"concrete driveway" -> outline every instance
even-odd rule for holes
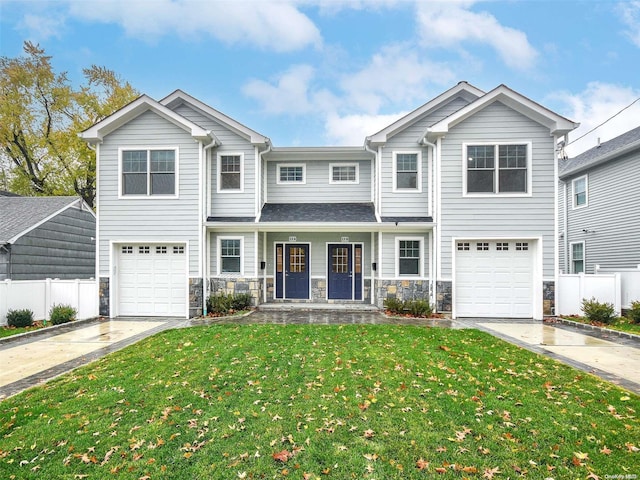
[[[640,343],[638,339],[588,335],[584,332],[558,324],[551,325],[536,321],[475,319],[455,320],[390,319],[379,312],[317,309],[317,310],[257,311],[243,317],[186,320],[178,318],[117,318],[77,322],[0,340],[0,400],[48,380],[163,330],[197,325],[223,323],[245,324],[252,323],[303,324],[403,324],[457,328],[477,328],[522,347],[553,358],[640,394]]]

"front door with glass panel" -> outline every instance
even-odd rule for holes
[[[276,298],[297,299],[309,299],[309,245],[305,244],[276,244]]]
[[[362,300],[362,245],[342,244],[329,244],[328,249],[328,299]]]

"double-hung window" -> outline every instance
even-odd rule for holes
[[[218,168],[219,172],[218,185],[218,191],[228,191],[233,192],[242,191],[243,187],[243,177],[242,172],[243,156],[240,154],[222,154],[218,156]]]
[[[238,238],[220,238],[219,248],[220,254],[220,273],[225,274],[242,274],[242,240]]]
[[[571,243],[571,250],[570,269],[572,274],[584,273],[585,269],[585,242],[577,242],[575,243]]]
[[[397,270],[398,276],[421,276],[422,243],[422,239],[397,239],[397,259],[398,257]]]
[[[277,183],[282,184],[292,183],[293,184],[305,184],[305,170],[304,165],[294,165],[280,164],[277,166],[278,174],[278,178]]]
[[[121,149],[121,196],[175,196],[177,191],[177,178],[176,171],[177,149]]]
[[[420,167],[421,159],[419,153],[415,152],[394,152],[394,190],[410,190],[421,191]]]
[[[530,194],[530,144],[524,143],[522,144],[492,144],[468,145],[464,147],[465,152],[466,194]]]
[[[572,180],[572,186],[573,208],[577,208],[581,207],[586,206],[588,201],[587,192],[587,176],[582,176]]]

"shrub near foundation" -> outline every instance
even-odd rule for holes
[[[57,325],[70,322],[75,320],[77,312],[74,308],[68,305],[55,305],[51,308],[50,315],[50,321],[53,325]]]
[[[631,322],[636,324],[640,324],[640,301],[633,301],[631,304],[631,308],[628,312],[627,315]]]
[[[583,299],[582,304],[582,310],[589,321],[605,324],[612,323],[615,319],[615,310],[613,305],[609,303],[603,303],[599,302],[593,297],[590,299]]]
[[[33,325],[33,312],[28,309],[24,309],[14,310],[10,309],[7,313],[7,324],[12,327],[20,328],[29,327]]]

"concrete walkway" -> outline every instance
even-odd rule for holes
[[[229,323],[240,324],[266,323],[285,324],[401,324],[455,328],[477,328],[522,347],[553,358],[640,394],[640,343],[638,339],[617,337],[591,332],[591,334],[559,324],[545,324],[539,321],[498,320],[478,319],[453,320],[441,319],[434,320],[389,318],[379,312],[365,311],[316,309],[306,310],[273,310],[269,309],[241,317],[214,318],[189,320],[177,318],[133,318],[99,319],[52,327],[17,336],[0,339],[0,400],[47,381],[57,376],[161,331],[169,329],[200,325]]]

